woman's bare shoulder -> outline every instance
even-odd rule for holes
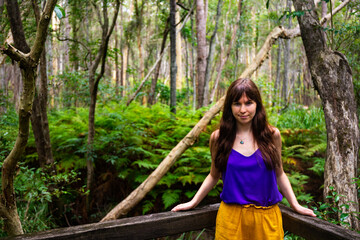
[[[271,132],[272,130],[273,137],[275,140],[276,141],[280,141],[281,143],[281,134],[279,129],[273,126],[270,126]]]
[[[211,141],[216,141],[218,139],[219,135],[219,129],[218,129],[214,131],[213,131],[210,138]]]

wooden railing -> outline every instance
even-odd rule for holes
[[[152,239],[160,237],[175,235],[180,233],[204,229],[214,227],[219,204],[213,204],[194,210],[183,212],[166,212],[121,219],[100,223],[96,223],[77,226],[51,230],[37,233],[20,235],[18,236],[4,238],[7,239],[23,239],[30,240],[47,239],[51,240],[80,239],[135,239]],[[290,208],[280,205],[283,218],[284,229],[306,239],[323,240],[344,239],[353,240],[360,239],[360,234],[316,218],[304,216],[294,213]]]

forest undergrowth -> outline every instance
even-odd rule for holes
[[[52,148],[57,170],[56,176],[50,176],[39,167],[34,139],[32,133],[22,161],[18,164],[18,171],[15,181],[15,188],[19,213],[25,232],[33,232],[60,227],[71,226],[98,221],[119,202],[129,194],[152,172],[170,151],[196,124],[206,110],[205,108],[193,111],[187,106],[180,106],[175,118],[171,116],[167,105],[157,104],[149,108],[133,102],[129,107],[109,101],[107,104],[99,104],[96,113],[96,134],[93,154],[96,178],[93,196],[90,206],[90,213],[86,209],[86,196],[90,193],[86,192],[86,151],[88,108],[74,108],[63,110],[54,110],[49,113],[49,122]],[[320,108],[292,105],[279,114],[277,109],[273,108],[268,109],[269,122],[281,129],[283,145],[282,154],[284,167],[298,199],[302,204],[315,207],[322,201],[322,191],[326,144],[326,131],[323,113]],[[170,210],[176,203],[187,201],[193,196],[209,172],[211,160],[208,144],[210,135],[218,126],[220,117],[218,114],[203,131],[196,143],[185,152],[158,184],[128,216],[133,216]],[[15,111],[11,111],[0,117],[0,165],[11,150],[17,133],[17,116]],[[218,202],[222,186],[221,181],[203,201],[202,205]],[[0,236],[5,236],[1,231]]]

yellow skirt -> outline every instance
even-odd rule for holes
[[[253,205],[248,205],[228,204],[221,202],[217,216],[215,238],[217,240],[279,240],[284,238],[281,212],[277,204],[269,207],[261,207]]]

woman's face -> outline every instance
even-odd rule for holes
[[[256,102],[248,98],[247,98],[246,94],[243,94],[241,98],[237,101],[232,103],[231,109],[233,115],[239,124],[244,125],[251,123],[251,122],[254,117],[256,113],[256,109],[257,105]]]

